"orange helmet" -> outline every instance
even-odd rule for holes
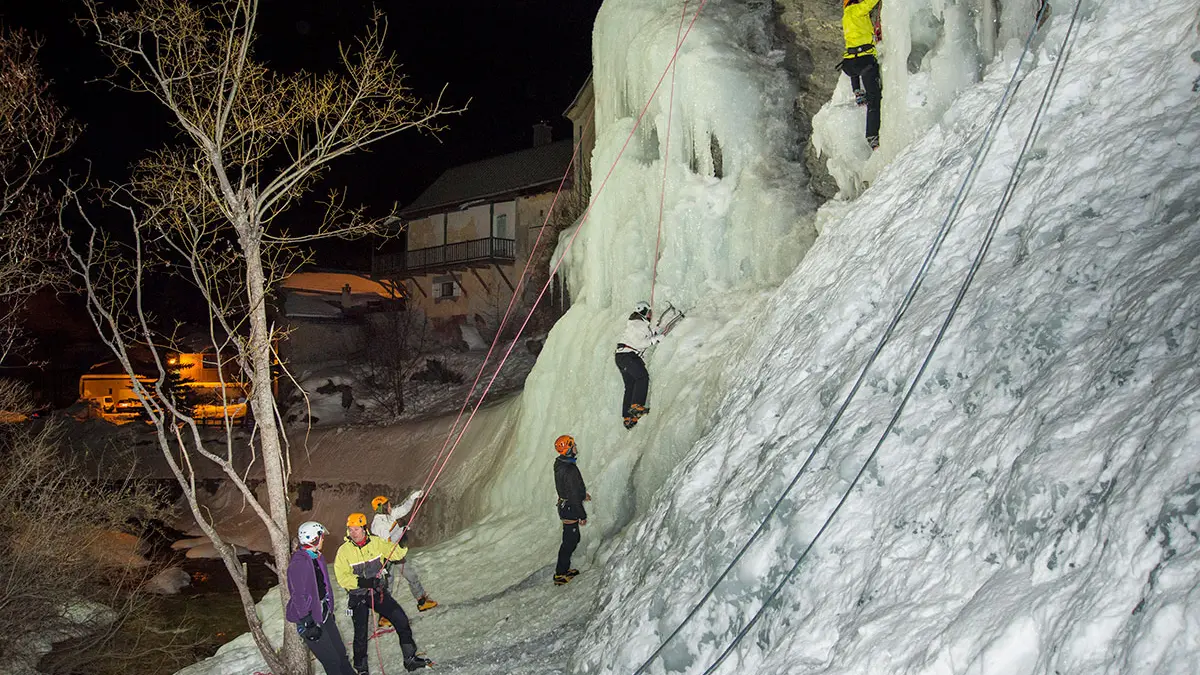
[[[372,507],[375,512],[380,512],[382,507],[388,504],[389,501],[387,497],[382,495],[380,496],[376,496],[371,502]]]
[[[367,520],[365,514],[361,513],[353,513],[348,516],[347,523],[347,527],[361,527],[365,528],[367,524]]]
[[[576,444],[574,438],[569,435],[562,435],[555,440],[555,449],[559,455],[563,455],[567,454],[576,448]]]

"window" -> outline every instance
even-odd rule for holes
[[[495,232],[494,236],[498,238],[509,238],[507,220],[507,214],[498,214],[495,219]]]
[[[434,277],[432,281],[433,298],[437,303],[445,300],[451,301],[462,294],[461,288],[460,288],[452,275]]]

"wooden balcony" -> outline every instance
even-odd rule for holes
[[[406,276],[441,273],[446,271],[515,263],[515,239],[488,237],[443,245],[411,250],[399,253],[375,255],[372,260],[372,275],[376,277]]]

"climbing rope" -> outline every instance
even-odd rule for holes
[[[371,621],[374,626],[372,637],[377,638],[379,630],[378,625],[378,615],[375,610],[374,595],[374,590],[370,590],[371,617]],[[379,639],[374,639],[377,652],[377,657],[379,661],[381,675],[386,675],[384,668],[384,663]]]
[[[804,550],[750,620],[737,634],[731,643],[705,671],[705,675],[713,674],[761,617],[793,575],[834,519],[894,428],[912,395],[922,378],[983,263],[1001,221],[1016,190],[1023,159],[1040,131],[1042,115],[1053,91],[1057,89],[1063,67],[1070,56],[1072,38],[1082,0],[1077,0],[1060,51],[1062,55],[1055,63],[1026,138],[1014,164],[1000,202],[986,230],[979,248],[951,306],[923,361],[890,420],[870,453],[832,511]],[[1031,35],[1037,31],[1044,6],[1036,20]]]
[[[435,470],[447,449],[457,427],[476,389],[508,322],[510,315],[524,283],[528,277],[536,253],[540,247],[543,236],[548,229],[549,221],[567,180],[577,162],[583,139],[593,124],[593,119],[589,118],[585,124],[579,140],[574,146],[573,153],[549,207],[546,212],[543,223],[512,294],[509,305],[504,314],[486,355],[452,425],[445,441],[436,458],[422,486],[422,495],[414,505],[409,521],[410,527],[431,486],[431,481]]]
[[[661,185],[656,244],[652,267],[652,275],[649,302],[652,313],[654,305],[654,298],[657,275],[657,267],[661,246],[662,230],[665,202],[665,195],[669,164],[669,154],[673,113],[673,99],[677,61],[671,65],[671,83],[668,110],[666,136],[664,147],[663,174]],[[681,11],[681,19],[677,29],[676,50],[680,45],[680,36],[686,16],[688,0],[685,0]]]
[[[619,161],[639,127],[648,109],[666,77],[677,58],[680,49],[690,33],[708,0],[701,0],[696,11],[664,70],[639,114],[625,141],[580,220],[580,224],[567,242],[562,255],[554,265],[546,282],[543,286],[520,328],[504,354],[491,378],[476,402],[471,412],[448,451],[437,466],[437,470],[429,484],[430,491],[436,483],[462,439],[470,423],[477,412],[507,359],[516,345],[532,317],[533,312],[541,301],[587,220],[590,213],[607,184]],[[416,506],[410,521],[410,526],[416,516]],[[418,502],[418,506],[423,503],[423,499]]]
[[[832,435],[878,357],[890,340],[924,282],[932,262],[949,233],[976,178],[982,159],[990,148],[996,130],[1007,114],[1009,100],[1019,84],[1018,77],[1037,30],[1036,21],[1026,40],[1014,72],[989,120],[979,147],[947,213],[910,286],[872,353],[862,367],[856,380],[816,444],[750,537],[679,624],[633,674],[641,675],[666,647],[695,616],[763,532],[767,524],[799,481],[815,457]]]

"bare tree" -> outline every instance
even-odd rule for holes
[[[424,367],[423,353],[426,349],[429,336],[428,320],[422,312],[410,310],[387,312],[369,316],[365,325],[366,341],[368,346],[358,367],[358,380],[364,384],[364,397],[394,418],[398,417],[405,412],[411,377]]]
[[[381,229],[360,210],[345,210],[338,194],[329,196],[326,219],[313,232],[294,235],[274,225],[277,218],[311,191],[333,161],[405,130],[439,132],[443,116],[462,110],[420,100],[406,85],[395,58],[383,47],[387,21],[378,13],[359,41],[341,49],[341,73],[275,73],[253,58],[258,0],[140,0],[132,11],[106,11],[92,1],[85,22],[116,66],[112,82],[150,95],[169,111],[181,139],[139,164],[130,183],[105,193],[105,203],[125,211],[131,236],[119,244],[91,220],[77,192],[73,201],[83,219],[85,236],[71,251],[72,265],[86,291],[91,315],[105,341],[132,377],[131,344],[147,344],[158,369],[157,380],[142,384],[134,377],[135,391],[151,418],[162,454],[180,485],[198,525],[214,543],[241,596],[249,628],[270,669],[278,675],[307,673],[308,656],[294,631],[287,631],[278,650],[265,635],[236,554],[196,496],[198,471],[215,469],[234,485],[266,528],[280,579],[285,577],[290,551],[287,494],[290,460],[273,391],[276,329],[268,320],[268,298],[273,286],[304,263],[309,255],[298,246],[323,238],[364,236]],[[214,439],[164,395],[164,327],[147,309],[146,298],[155,269],[176,274],[191,283],[207,305],[210,346],[218,365],[231,358],[245,378],[256,426],[250,442],[237,439],[227,414],[223,432]],[[248,479],[259,470],[265,479],[261,504]],[[289,600],[286,584],[281,584],[281,602]]]
[[[50,161],[67,150],[80,131],[49,94],[48,85],[36,61],[40,44],[23,32],[0,29],[0,304],[0,361],[20,342],[17,318],[27,298],[38,290],[62,279],[62,267],[57,265],[62,242],[53,217],[54,198],[44,182]]]
[[[57,663],[93,663],[117,658],[145,658],[150,650],[145,644],[114,647],[114,642],[130,620],[137,622],[147,600],[141,588],[157,569],[139,557],[136,536],[121,535],[132,515],[146,520],[159,512],[153,488],[130,469],[120,474],[95,473],[61,448],[58,425],[52,420],[44,424],[0,421],[0,550],[5,551],[4,565],[0,565],[0,660],[34,666],[40,657],[30,643],[51,638],[66,644],[56,655]],[[0,410],[19,410],[32,399],[25,385],[0,378]]]

